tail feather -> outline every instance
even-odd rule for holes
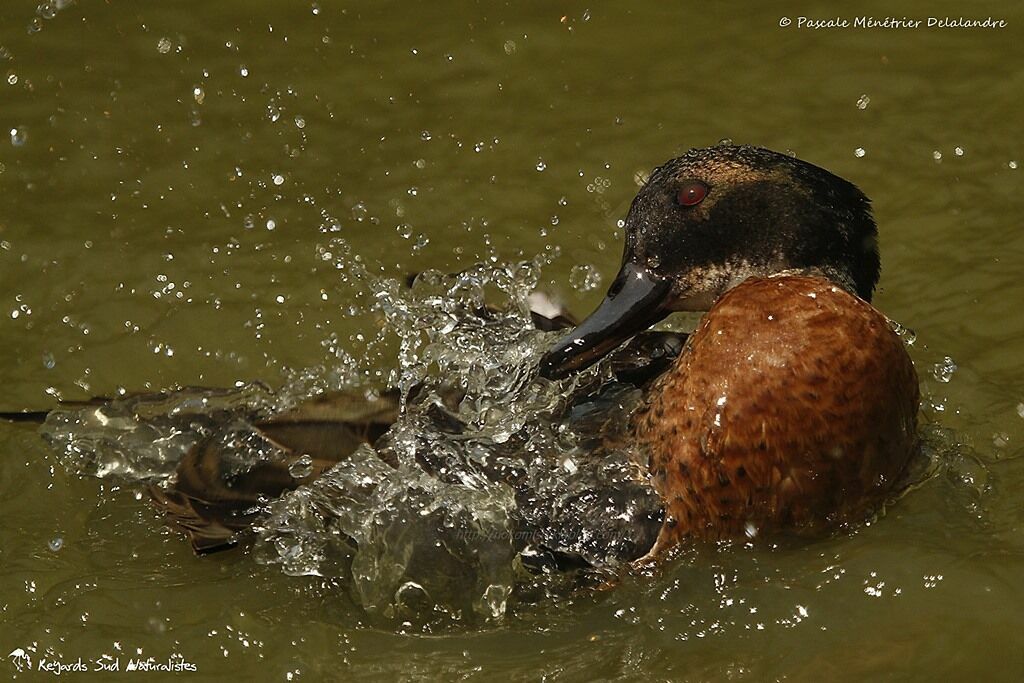
[[[46,419],[50,411],[48,410],[24,410],[22,411],[0,411],[0,421],[5,421],[15,423],[42,424]]]

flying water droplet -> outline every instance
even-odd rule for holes
[[[511,586],[500,584],[490,584],[484,592],[481,598],[481,602],[485,612],[493,619],[497,619],[503,616],[505,613],[507,601],[511,593]]]
[[[933,375],[938,382],[948,383],[958,368],[958,367],[951,357],[947,356],[942,361],[936,364],[933,369]]]
[[[20,147],[24,146],[27,140],[27,132],[22,128],[11,128],[9,132],[11,144],[16,147]]]
[[[57,9],[54,2],[51,0],[45,0],[37,6],[37,14],[44,19],[53,19],[57,13]]]
[[[905,326],[898,322],[890,319],[889,322],[890,326],[903,341],[906,345],[911,346],[915,344],[917,337],[914,330]]]
[[[581,264],[575,266],[571,269],[569,277],[570,285],[578,291],[583,292],[591,291],[601,285],[601,274],[592,264]]]
[[[303,454],[292,463],[288,469],[290,476],[296,479],[303,479],[309,476],[313,473],[313,462],[311,457],[307,454]]]

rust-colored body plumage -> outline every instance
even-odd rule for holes
[[[847,521],[861,521],[895,491],[915,446],[919,383],[905,348],[882,314],[867,303],[822,278],[799,276],[748,279],[724,294],[703,319],[673,367],[655,383],[634,423],[639,443],[649,451],[652,477],[666,504],[666,519],[652,555],[686,537],[714,539],[783,531],[802,533],[832,529]]]

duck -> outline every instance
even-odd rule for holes
[[[598,309],[555,344],[541,360],[539,374],[555,381],[590,366],[626,340],[676,311],[706,311],[680,353],[646,390],[642,406],[632,415],[631,432],[637,448],[646,454],[651,480],[665,506],[657,541],[641,560],[656,558],[685,541],[824,534],[870,519],[905,487],[918,442],[919,383],[912,360],[890,321],[870,304],[880,273],[877,229],[867,197],[853,184],[807,161],[759,147],[722,145],[689,151],[655,169],[635,196],[625,221],[625,245],[620,269]]]
[[[807,161],[759,147],[725,144],[691,150],[651,171],[632,202],[624,222],[624,249],[620,268],[598,309],[579,323],[565,311],[532,312],[533,325],[560,337],[537,363],[535,381],[559,383],[574,375],[575,389],[562,405],[563,413],[591,411],[610,383],[632,387],[642,395],[626,424],[624,438],[647,471],[634,482],[608,482],[607,498],[628,497],[636,519],[623,527],[629,538],[617,546],[624,562],[654,562],[685,542],[790,535],[809,537],[851,527],[878,513],[906,486],[909,466],[917,447],[918,380],[910,357],[888,319],[870,304],[880,273],[877,229],[867,197],[851,183]],[[186,452],[169,482],[149,487],[152,499],[172,527],[184,533],[198,555],[234,547],[258,518],[266,501],[313,482],[364,444],[372,444],[388,464],[388,435],[401,413],[402,396],[394,389],[368,396],[344,391],[321,395],[275,415],[235,408],[218,415],[207,410],[212,396],[207,390],[176,391],[176,405],[199,405],[198,411],[176,411],[184,426],[202,422],[204,435]],[[241,420],[249,424],[258,448],[272,448],[278,456],[239,470],[230,429]],[[692,334],[650,329],[673,312],[705,312]],[[437,404],[437,421],[455,434],[466,426]],[[578,382],[581,373],[598,362],[609,371]],[[9,419],[39,421],[46,412],[3,414]],[[85,408],[103,410],[110,400],[88,401]],[[143,403],[169,400],[162,396],[135,398]],[[601,448],[587,456],[599,462]]]

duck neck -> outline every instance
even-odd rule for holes
[[[851,295],[858,296],[857,289],[852,277],[847,273],[833,267],[825,265],[811,267],[786,269],[771,273],[768,277],[773,278],[780,277],[793,276],[812,277],[827,280],[837,286]]]

